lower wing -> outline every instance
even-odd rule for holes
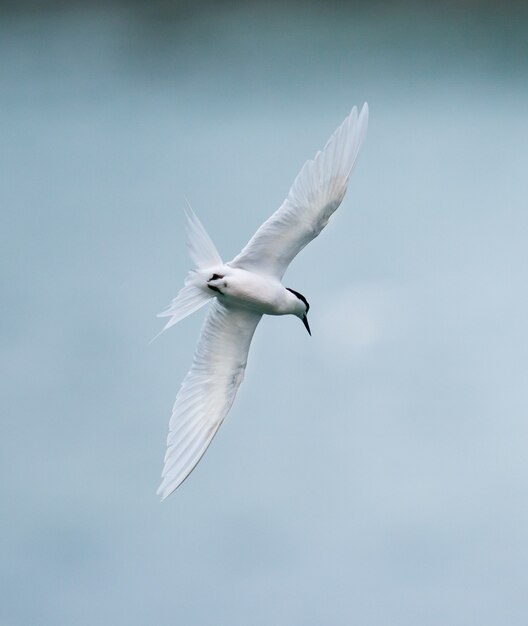
[[[215,299],[205,321],[191,367],[183,382],[176,399],[171,416],[161,485],[157,493],[164,499],[174,491],[192,471],[203,455],[230,409],[243,378],[250,344],[261,315],[246,309],[224,305],[219,300]]]

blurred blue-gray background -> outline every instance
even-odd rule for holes
[[[369,2],[155,3],[0,3],[0,254],[2,362],[1,498],[2,502],[0,623],[11,626],[162,625],[273,626],[406,626],[525,625],[528,621],[528,383],[527,379],[528,11],[520,5],[479,2],[443,3]],[[187,319],[149,346],[161,323],[154,317],[178,290],[188,268],[181,210],[187,197],[228,260],[282,200],[301,165],[317,151],[353,106],[368,100],[371,126],[345,201],[325,232],[295,260],[284,282],[309,297],[312,339],[296,319],[265,319],[256,333],[245,381],[229,417],[194,475],[161,506],[156,495],[171,404],[190,362],[204,312]]]

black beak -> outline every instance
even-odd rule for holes
[[[303,323],[310,336],[311,336],[311,332],[309,324],[307,318],[306,313],[302,318]]]

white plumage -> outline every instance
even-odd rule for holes
[[[189,206],[186,213],[189,252],[196,267],[188,275],[181,290],[161,316],[170,318],[163,330],[167,329],[208,302],[214,300],[206,318],[191,368],[183,382],[173,407],[161,484],[158,490],[163,499],[172,493],[192,471],[206,450],[232,405],[237,391],[243,379],[250,343],[262,314],[280,315],[293,314],[300,318],[310,333],[306,315],[310,307],[303,295],[282,286],[281,279],[293,258],[324,228],[344,197],[350,174],[366,132],[368,120],[368,108],[365,103],[359,115],[356,106],[332,135],[323,150],[305,164],[296,178],[283,204],[257,231],[240,253],[229,263],[223,263],[212,241]]]

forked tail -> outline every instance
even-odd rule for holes
[[[200,221],[187,201],[187,206],[185,210],[186,220],[187,247],[195,268],[190,271],[185,280],[184,285],[170,304],[167,309],[158,314],[158,317],[169,317],[168,322],[153,340],[164,331],[194,312],[211,300],[214,296],[213,292],[205,287],[206,278],[204,274],[204,270],[222,265],[222,260],[211,239]]]
[[[186,203],[185,213],[187,220],[186,224],[187,244],[188,250],[196,269],[205,269],[216,266],[222,265],[222,260],[214,244],[200,221],[192,209],[187,200]]]

